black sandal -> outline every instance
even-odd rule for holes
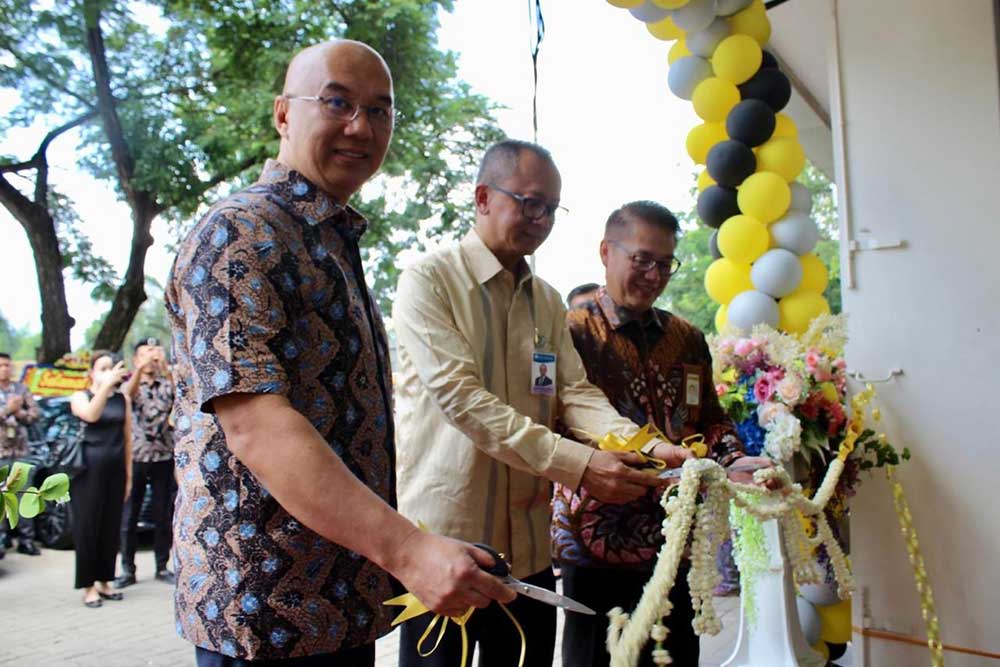
[[[105,593],[98,591],[99,597],[105,600],[115,601],[119,601],[123,600],[123,594],[119,592]]]
[[[85,600],[83,603],[85,607],[92,608],[98,608],[102,607],[102,601],[99,597],[99,599],[88,601]]]

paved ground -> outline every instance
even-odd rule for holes
[[[99,610],[82,607],[80,592],[73,590],[73,552],[44,550],[42,556],[31,558],[12,551],[0,563],[0,665],[106,667],[177,666],[193,664],[193,648],[174,633],[171,587],[151,579],[152,553],[140,552],[138,560],[140,583],[125,590],[126,601],[108,602]],[[718,636],[702,640],[702,666],[719,665],[729,654],[735,641],[738,613],[738,598],[716,598],[717,608],[726,629]],[[396,667],[398,654],[397,632],[377,643],[377,667]]]

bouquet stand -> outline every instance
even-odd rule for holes
[[[784,541],[777,521],[772,519],[761,523],[770,557],[767,567],[753,582],[757,607],[755,623],[749,624],[742,601],[740,607],[740,622],[736,646],[732,654],[722,667],[822,667],[826,664],[824,658],[809,647],[801,629],[795,599],[795,590],[791,570],[786,564]]]

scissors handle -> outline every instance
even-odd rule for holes
[[[490,554],[493,558],[495,562],[492,567],[487,567],[480,565],[481,569],[492,575],[502,578],[506,577],[510,575],[510,565],[503,559],[502,555],[489,545],[475,542],[474,546]]]

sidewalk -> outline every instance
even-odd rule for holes
[[[101,609],[87,609],[81,603],[81,593],[73,589],[74,555],[72,551],[43,550],[43,556],[31,558],[10,551],[0,564],[0,665],[98,667],[193,666],[193,647],[175,634],[172,605],[172,588],[152,579],[152,554],[145,550],[138,555],[139,583],[124,590],[126,598],[123,602],[105,602]],[[716,606],[725,628],[719,636],[702,639],[702,665],[714,666],[726,659],[735,641],[738,618],[738,598],[716,598]],[[396,667],[398,655],[398,632],[377,642],[377,667]],[[557,657],[554,667],[561,664]]]

